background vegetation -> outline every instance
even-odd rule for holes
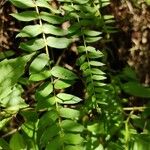
[[[126,0],[69,0],[11,0],[0,2],[1,23],[0,26],[1,35],[0,39],[1,43],[0,52],[0,143],[0,149],[5,150],[62,150],[150,150],[150,110],[149,106],[150,92],[150,46],[149,42],[150,36],[150,17],[149,0],[134,0],[130,1]]]

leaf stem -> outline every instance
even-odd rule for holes
[[[143,107],[145,106],[141,107],[126,107],[122,109],[125,111],[143,111],[149,107]]]
[[[42,34],[45,45],[45,49],[46,53],[48,56],[49,57],[50,57],[49,53],[48,48],[46,37],[45,33],[43,32]],[[40,17],[40,13],[37,5],[36,4],[35,0],[34,0],[36,11],[39,17],[39,23],[42,28],[43,24],[42,21]]]

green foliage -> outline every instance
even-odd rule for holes
[[[124,115],[123,110],[121,106],[122,100],[119,96],[121,90],[130,95],[149,98],[149,88],[145,88],[139,84],[132,69],[124,70],[122,74],[114,77],[110,77],[110,83],[107,78],[109,74],[104,73],[109,71],[106,60],[104,42],[108,40],[109,34],[117,31],[113,26],[113,16],[109,15],[104,15],[102,11],[106,6],[110,4],[109,0],[58,0],[58,5],[55,1],[41,0],[9,0],[13,5],[17,7],[19,11],[10,15],[20,21],[25,22],[25,25],[15,37],[23,39],[19,46],[24,56],[19,57],[12,59],[5,59],[0,62],[0,72],[2,72],[0,79],[0,120],[1,118],[0,127],[3,133],[9,132],[1,136],[5,139],[0,139],[0,149],[13,150],[28,149],[39,150],[43,149],[50,150],[91,150],[118,149],[118,150],[127,149],[135,150],[140,146],[140,150],[145,149],[144,145],[148,143],[149,136],[138,134],[130,122],[131,117],[134,122],[141,122],[137,119],[139,116],[132,113]],[[64,55],[72,51],[72,45],[75,45],[75,52],[78,57],[75,66],[69,66],[67,62],[63,62]],[[15,129],[10,130],[8,126],[13,123],[14,119],[19,120],[20,115],[21,121]],[[75,85],[79,82],[82,84],[81,89],[77,89]],[[142,119],[150,114],[145,111]],[[138,126],[144,130],[143,124],[139,123]],[[127,79],[126,83],[122,82],[123,78]],[[130,82],[132,78],[135,82]],[[53,7],[52,3],[57,5]],[[146,140],[142,140],[143,136]],[[101,44],[102,49],[99,48]]]
[[[0,62],[0,72],[2,73],[0,79],[0,85],[1,83],[0,90],[0,99],[2,99],[9,95],[11,93],[12,89],[22,75],[23,75],[25,66],[28,61],[30,60],[32,55],[25,55],[27,56],[20,57],[13,59],[8,60],[6,59]],[[19,63],[19,67],[18,65]]]

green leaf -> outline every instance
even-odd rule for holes
[[[134,150],[149,150],[150,146],[149,140],[150,142],[150,137],[148,133],[147,135],[145,134],[141,135],[143,134],[139,135],[136,135],[133,147]]]
[[[45,44],[44,39],[40,38],[42,39],[33,39],[29,41],[20,43],[19,49],[20,48],[26,51],[31,52],[39,50],[45,47]]]
[[[0,150],[10,150],[9,145],[4,139],[0,138]]]
[[[50,9],[50,3],[49,5],[48,1],[44,0],[36,0],[36,4],[37,6],[46,8]]]
[[[76,145],[77,146],[67,145],[65,148],[65,150],[84,150],[86,149],[82,146]]]
[[[10,15],[12,16],[18,20],[21,21],[28,21],[26,22],[31,21],[38,19],[38,15],[36,11],[25,11],[21,13],[14,13]]]
[[[81,100],[82,102],[82,99],[76,96],[69,94],[63,93],[59,93],[58,95],[57,93],[58,102],[64,104],[75,104],[80,102]]]
[[[25,8],[23,9],[27,8],[31,8],[36,6],[35,5],[33,1],[29,0],[21,1],[23,0],[9,0],[13,5],[19,8]]]
[[[21,115],[25,118],[25,123],[29,124],[27,123],[31,124],[30,123],[32,124],[32,122],[35,126],[35,124],[38,120],[38,116],[39,117],[36,111],[35,110],[27,109],[29,110],[21,111]]]
[[[60,14],[62,12],[60,10],[53,7],[49,4],[47,0],[36,0],[36,5],[39,7],[47,8],[51,10],[51,12],[56,14]]]
[[[52,14],[44,12],[41,12],[40,15],[41,19],[48,22],[48,23],[53,24],[61,24],[65,21],[64,20],[62,17]]]
[[[85,35],[90,36],[97,36],[101,34],[101,32],[92,30],[85,30],[83,31]]]
[[[38,125],[38,129],[41,129],[43,133],[43,129],[57,122],[55,121],[59,118],[58,114],[59,113],[54,110],[52,110],[47,112],[40,118]]]
[[[80,67],[80,69],[84,71],[88,68],[89,68],[89,63],[88,62],[84,62]]]
[[[104,75],[105,73],[99,69],[95,68],[91,68],[91,73],[94,74],[100,75]]]
[[[57,27],[49,24],[45,24],[41,27],[43,28],[43,32],[46,34],[52,34],[58,36],[63,36],[68,34],[67,31],[62,29],[63,28]]]
[[[6,58],[14,56],[15,52],[11,50],[6,50],[8,51],[4,51],[0,52],[0,60],[2,60]]]
[[[53,138],[49,143],[49,144],[46,145],[46,150],[61,150],[63,145],[63,139],[59,136],[57,136]]]
[[[109,149],[115,149],[115,150],[124,150],[123,146],[117,143],[111,142],[108,144],[108,147]],[[133,149],[133,150],[136,150],[136,149]],[[139,150],[137,149],[137,150]]]
[[[7,107],[7,110],[13,110],[17,112],[20,108],[23,108],[28,106],[25,102],[23,98],[22,99],[21,95],[23,91],[22,87],[19,85],[15,85],[12,89],[12,91],[9,95],[1,100],[1,104],[3,107]]]
[[[40,111],[41,110],[45,109],[49,109],[52,108],[53,104],[54,106],[56,102],[55,99],[55,98],[56,97],[52,96],[43,97],[37,94],[36,93],[35,98],[38,102],[37,101],[37,105],[36,109]]]
[[[64,142],[67,144],[81,144],[84,140],[81,136],[80,134],[65,134],[64,137]]]
[[[93,75],[92,78],[94,80],[103,80],[107,78],[105,76],[97,75]]]
[[[122,85],[122,87],[123,91],[128,94],[131,95],[139,97],[148,98],[150,98],[150,88],[145,87],[140,84],[141,83],[135,82],[129,82]]]
[[[86,37],[85,39],[87,43],[91,43],[99,41],[99,40],[103,38],[101,37]]]
[[[112,15],[105,15],[103,16],[105,20],[115,19],[114,18],[114,16]]]
[[[93,53],[97,52],[95,48],[90,46],[84,47],[86,46],[80,46],[78,47],[78,51],[79,53],[88,52],[93,52]]]
[[[21,30],[19,34],[18,33],[16,37],[35,37],[43,32],[42,30],[42,26],[37,24],[38,25],[30,25],[26,26]]]
[[[19,133],[20,132],[16,132],[11,138],[10,141],[10,145],[9,143],[11,150],[19,150],[24,149],[22,150],[26,149],[26,145],[23,138]]]
[[[55,77],[62,79],[69,80],[74,80],[78,78],[76,75],[76,74],[69,70],[59,66],[54,66],[51,71],[51,74]]]
[[[33,74],[32,73],[29,79],[29,80],[34,81],[39,81],[44,80],[50,77],[51,75],[51,71],[47,70],[45,71]]]
[[[135,80],[133,81],[138,81],[138,80],[135,70],[130,67],[126,66],[128,67],[125,67],[121,73],[121,77],[122,77],[126,80],[133,80],[131,81]]]
[[[54,86],[55,89],[62,89],[70,87],[73,83],[73,81],[69,80],[71,81],[67,80],[56,80]]]
[[[53,87],[52,83],[48,82],[46,82],[42,84],[38,89],[36,93],[36,95],[38,95],[44,98],[48,96],[49,94],[53,92]]]
[[[11,120],[11,117],[7,117],[9,118],[6,118],[0,121],[0,130],[4,127],[5,127],[7,123]],[[0,144],[0,146],[1,146],[1,145]]]
[[[95,134],[105,134],[105,128],[103,123],[101,122],[102,123],[97,123],[89,124],[87,127],[88,131],[89,131]]]
[[[25,66],[28,61],[29,61],[32,56],[32,54],[30,55],[25,55],[27,56],[20,57],[13,59],[7,60],[6,58],[5,60],[0,62],[0,73],[1,71],[0,80],[0,99],[4,98],[5,97],[11,93],[12,89],[12,88],[17,82],[19,78],[23,75]]]
[[[45,53],[38,55],[33,61],[30,66],[29,71],[30,69],[30,74],[38,73],[39,72],[48,64],[49,58],[47,55],[48,54],[43,54]]]
[[[68,28],[68,32],[69,34],[80,33],[80,29],[81,27],[80,23],[76,22],[78,23],[75,23]]]
[[[77,60],[77,65],[81,66],[79,65],[81,65],[86,61],[87,57],[86,55],[81,55]]]
[[[24,123],[21,127],[22,130],[25,134],[26,132],[26,134],[29,138],[33,138],[35,133],[36,128],[35,130],[35,126],[34,122],[28,122]]]
[[[65,132],[82,132],[84,130],[84,126],[80,124],[75,122],[76,121],[69,120],[65,120],[61,122],[61,126]]]
[[[90,0],[79,1],[81,0],[73,0],[74,3],[83,4],[89,3],[87,2]],[[57,0],[60,2],[72,2],[72,0]]]
[[[90,68],[92,69],[87,69],[82,73],[86,76],[88,76],[92,74],[99,75],[104,75],[105,73],[99,69],[97,68]]]
[[[67,48],[72,41],[71,39],[63,38],[62,38],[48,37],[47,39],[47,43],[49,47],[60,49],[62,49]]]
[[[93,85],[98,87],[105,86],[107,84],[98,82],[94,81],[96,82],[93,82]]]
[[[60,116],[64,118],[69,118],[70,119],[77,120],[78,119],[80,115],[80,111],[74,109],[68,108],[61,108],[59,111]]]
[[[45,129],[41,137],[40,142],[42,144],[47,145],[51,139],[52,138],[59,134],[60,130],[60,127],[55,124],[51,126],[47,128],[46,127],[46,131]]]
[[[102,52],[98,51],[94,51],[96,52],[92,52],[88,53],[88,57],[91,59],[100,58],[104,56]]]
[[[93,66],[104,66],[104,64],[100,62],[96,61],[90,61],[89,64]]]

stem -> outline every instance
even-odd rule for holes
[[[50,55],[49,54],[47,42],[45,33],[42,33],[43,38],[45,43],[45,49],[46,53],[50,59]],[[60,133],[60,137],[64,136],[64,134],[63,130],[61,126],[61,117],[58,118],[58,123],[60,127],[60,130],[61,128],[59,135]],[[34,1],[34,2],[36,6],[36,11],[39,16],[39,23],[41,26],[42,27],[43,26],[42,21],[40,17],[40,15],[38,7],[35,2],[35,0]],[[57,112],[59,113],[59,105],[57,101],[58,100],[55,100],[55,107]],[[53,95],[55,99],[56,99],[56,96],[55,90],[53,90]],[[51,75],[51,83],[54,83],[54,79]],[[51,70],[51,66],[49,63],[49,67]],[[52,54],[51,55],[52,59],[53,58],[53,54]],[[62,148],[62,150],[64,149],[64,145]],[[53,89],[54,89],[54,85],[53,84]],[[51,50],[51,54],[52,52]],[[59,63],[58,61],[57,63]]]
[[[46,53],[48,56],[49,57],[50,57],[49,54],[47,42],[45,33],[43,31],[42,35],[44,40],[45,45],[45,49]],[[39,11],[38,7],[35,2],[35,0],[34,1],[35,4],[36,8],[35,6],[36,10],[36,11],[39,16],[39,23],[42,28],[43,25],[42,20],[41,20]]]
[[[128,117],[125,122],[125,150],[129,150],[129,144],[130,134],[128,124],[131,117],[134,112],[135,111],[131,111]]]
[[[11,131],[1,136],[1,138],[5,138],[9,136],[10,136],[15,133],[21,129],[21,127],[19,127],[19,128],[11,130]]]
[[[122,109],[125,111],[143,111],[149,107],[127,107]]]

